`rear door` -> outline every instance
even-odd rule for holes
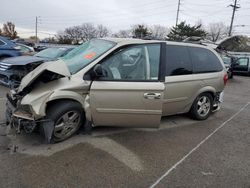
[[[165,85],[166,89],[164,94],[163,115],[170,115],[178,113],[186,112],[186,107],[189,106],[190,102],[197,91],[199,89],[195,80],[192,74],[193,72],[193,68],[192,64],[188,50],[186,46],[176,45],[170,45],[168,44],[166,48],[166,61],[167,61],[165,69],[166,69]]]
[[[92,119],[96,127],[97,126],[107,125],[118,126],[143,127],[155,127],[159,126],[162,113],[162,106],[164,86],[163,82],[159,82],[159,75],[161,45],[160,43],[156,44],[143,44],[130,46],[120,49],[104,60],[101,65],[108,75],[92,82],[90,90],[90,104]]]

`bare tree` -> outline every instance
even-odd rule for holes
[[[93,38],[96,38],[97,34],[97,31],[95,27],[92,23],[85,23],[80,26],[81,34],[81,38],[83,41],[87,41]]]
[[[164,40],[165,40],[169,32],[169,29],[166,27],[159,25],[155,25],[151,27],[150,30],[152,34],[151,35],[153,39]]]
[[[118,32],[113,34],[112,36],[118,38],[131,38],[132,36],[132,31],[130,30],[122,30],[118,31]]]
[[[90,23],[83,23],[83,24],[79,26],[75,26],[67,28],[62,32],[58,32],[57,36],[56,37],[59,43],[68,43],[79,44],[83,42],[87,41],[93,38],[100,38],[109,36],[110,32],[108,28],[102,25],[95,26],[94,24]]]
[[[72,27],[66,28],[64,32],[64,33],[67,37],[67,38],[71,39],[73,43],[78,44],[81,42],[82,38],[82,31],[80,26],[74,26]]]
[[[108,28],[103,25],[98,25],[96,29],[96,36],[97,38],[101,38],[109,36],[111,32],[110,32]]]
[[[207,38],[212,41],[215,42],[218,40],[222,39],[226,37],[227,37],[229,31],[229,27],[227,26],[222,22],[219,22],[215,23],[211,23],[209,24],[207,34],[208,32]]]
[[[11,22],[6,22],[8,23],[3,24],[3,28],[2,35],[3,35],[9,38],[14,39],[18,37],[17,35],[17,31],[15,29],[15,24]]]
[[[0,27],[0,35],[2,35],[2,31]]]
[[[59,44],[72,44],[73,43],[73,39],[68,35],[64,32],[66,31],[59,31],[56,36],[56,38]]]

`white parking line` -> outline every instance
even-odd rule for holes
[[[226,121],[224,122],[210,134],[195,147],[180,160],[176,163],[169,169],[158,179],[150,186],[150,188],[154,188],[155,187],[166,177],[177,167],[182,163],[194,152],[203,144],[219,130],[223,127],[234,118],[246,108],[250,103],[249,101],[247,104],[246,104],[237,112]]]

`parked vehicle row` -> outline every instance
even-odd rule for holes
[[[22,78],[41,64],[48,61],[52,61],[57,59],[65,55],[74,48],[71,47],[67,48],[65,47],[63,48],[48,48],[44,50],[39,52],[32,56],[21,56],[4,59],[0,62],[0,83],[6,86],[13,88],[18,87],[20,83]]]
[[[201,45],[173,42],[130,39],[93,39],[71,51],[65,56],[56,61],[43,63],[22,79],[20,86],[12,90],[8,96],[6,116],[8,124],[12,124],[18,130],[23,129],[27,132],[32,132],[38,125],[45,135],[47,141],[59,142],[71,137],[82,125],[101,126],[109,125],[116,126],[147,127],[158,127],[162,116],[189,112],[192,117],[199,120],[207,119],[211,112],[218,109],[223,90],[227,80],[227,74],[223,61],[215,51]]]
[[[21,50],[20,52],[20,47],[18,47],[18,45],[13,42],[9,40],[4,37],[1,37],[0,35],[0,60],[1,60],[8,57],[13,57],[22,55]]]
[[[250,53],[234,53],[232,54],[233,58],[233,72],[235,73],[239,73],[243,74],[250,75],[250,66],[249,61],[250,57]]]
[[[249,61],[250,57],[250,53],[232,53],[233,52],[224,54],[221,55],[227,69],[228,74],[229,78],[233,78],[233,75],[236,74],[241,74],[250,75],[250,66]]]

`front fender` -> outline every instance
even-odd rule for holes
[[[48,103],[52,101],[65,99],[64,100],[70,99],[79,102],[84,108],[84,100],[86,96],[87,95],[80,95],[80,94],[76,92],[70,91],[60,90],[62,91],[51,91],[47,92],[44,94],[39,96],[39,97],[31,99],[32,97],[28,95],[24,97],[21,103],[23,105],[30,105],[36,119],[39,118],[46,116],[46,108]]]
[[[86,96],[87,95],[80,95],[79,93],[71,91],[59,90],[61,91],[56,91],[52,93],[46,102],[47,103],[55,100],[64,99],[69,99],[74,100],[78,102],[83,106],[84,106],[84,100]]]

